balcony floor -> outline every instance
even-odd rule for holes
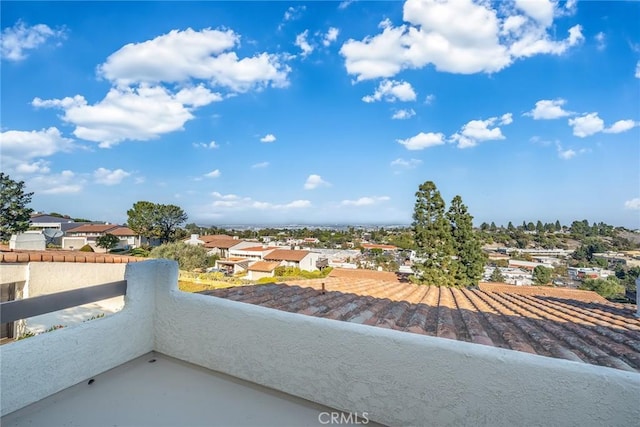
[[[16,426],[132,426],[320,426],[319,414],[323,412],[337,412],[330,408],[299,398],[200,367],[157,353],[150,353],[94,377],[91,385],[87,381],[71,387],[2,418],[1,425],[5,427]],[[379,425],[369,421],[370,426]]]

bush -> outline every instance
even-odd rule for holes
[[[605,298],[611,299],[625,295],[625,288],[615,276],[610,276],[605,279],[585,279],[579,289],[594,291]]]
[[[135,248],[130,251],[129,255],[137,257],[148,257],[149,255],[149,250],[148,250],[144,248]]]
[[[153,258],[162,258],[177,261],[179,265],[180,269],[189,271],[200,268],[207,268],[208,259],[207,250],[201,246],[186,244],[182,242],[172,242],[156,247],[150,252],[149,256]]]
[[[85,245],[79,249],[79,251],[84,252],[94,252],[94,249],[88,244]]]

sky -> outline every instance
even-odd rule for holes
[[[198,225],[249,224],[410,224],[418,185],[433,180],[448,206],[454,195],[461,195],[476,223],[569,222],[583,219],[640,229],[640,29],[640,2],[521,0],[492,2],[464,0],[408,0],[404,2],[299,2],[277,1],[249,2],[1,2],[1,167],[13,180],[24,180],[35,210],[117,223],[126,223],[128,209],[141,200],[180,206]]]

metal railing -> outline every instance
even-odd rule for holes
[[[5,323],[53,312],[64,309],[98,301],[126,294],[127,284],[127,280],[122,280],[79,289],[72,290],[29,298],[4,302],[0,303],[0,323]]]

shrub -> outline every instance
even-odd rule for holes
[[[130,251],[130,255],[132,256],[139,257],[148,257],[149,255],[149,250],[139,247],[141,248],[135,248]]]
[[[84,252],[94,252],[94,249],[88,244],[85,245],[79,249],[79,251]]]
[[[180,269],[189,271],[200,268],[206,268],[208,259],[207,250],[201,246],[186,244],[182,242],[172,242],[156,247],[150,252],[149,256],[153,258],[160,258],[178,261]]]

